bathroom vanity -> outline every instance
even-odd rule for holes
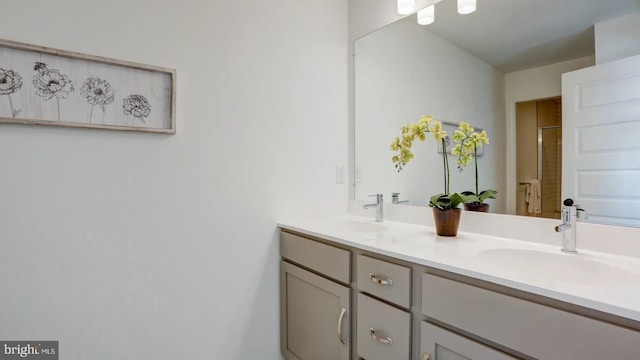
[[[438,238],[432,227],[389,221],[377,223],[366,217],[347,215],[339,217],[310,219],[281,222],[281,350],[287,359],[443,360],[458,359],[490,360],[513,359],[640,359],[640,262],[636,258],[582,251],[575,255],[561,253],[556,246],[466,232],[460,232],[457,238]]]

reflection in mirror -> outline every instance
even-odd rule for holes
[[[401,173],[397,173],[392,160],[391,141],[399,134],[401,125],[418,121],[422,115],[432,114],[436,120],[449,123],[467,122],[486,131],[493,141],[484,148],[484,155],[479,160],[479,187],[498,189],[498,200],[488,200],[496,211],[504,212],[504,198],[499,197],[504,188],[504,175],[497,165],[505,162],[504,141],[495,141],[504,138],[504,78],[502,73],[486,63],[417,25],[413,19],[406,18],[355,41],[355,70],[356,74],[355,95],[356,124],[355,141],[356,173],[360,173],[355,193],[356,199],[365,199],[368,194],[382,192],[387,193],[400,192],[401,199],[408,200],[410,205],[426,206],[431,195],[442,192],[443,184],[441,162],[437,144],[430,135],[424,142],[415,141],[412,149],[415,157]],[[451,168],[451,189],[455,192],[475,189],[475,177],[471,168],[458,173],[454,156],[450,155]],[[451,136],[455,125],[446,128]]]
[[[456,14],[454,1],[440,3],[435,7],[439,18],[433,26],[417,26],[415,16],[410,16],[356,40],[354,45],[355,57],[355,199],[364,200],[371,193],[400,193],[399,201],[408,200],[410,205],[427,206],[429,194],[437,193],[442,188],[437,147],[433,139],[415,143],[413,150],[415,157],[401,173],[397,173],[391,160],[390,144],[403,124],[415,122],[423,115],[430,114],[438,120],[455,123],[466,121],[487,131],[491,140],[479,162],[480,188],[498,189],[497,199],[488,201],[491,205],[491,212],[556,217],[559,209],[559,176],[561,172],[562,132],[558,124],[539,125],[537,120],[527,125],[534,127],[527,137],[534,148],[531,152],[533,170],[518,170],[520,152],[515,149],[523,139],[517,131],[516,104],[550,100],[561,110],[561,74],[596,65],[596,58],[610,61],[610,55],[616,51],[618,57],[634,55],[624,49],[629,44],[608,38],[617,28],[608,24],[624,16],[640,18],[640,0],[615,0],[610,2],[573,0],[506,3],[498,0],[485,0],[474,14],[461,17]],[[460,173],[455,169],[455,158],[451,157],[452,169],[451,190],[459,192],[474,188],[474,175],[471,167]],[[530,180],[540,180],[541,208],[529,210],[525,197]],[[627,21],[625,26],[640,33],[640,22]],[[539,139],[543,139],[543,146],[538,148]],[[529,21],[534,13],[536,22]]]
[[[640,195],[637,190],[640,173],[640,147],[637,140],[640,132],[640,55],[599,64],[593,67],[563,75],[563,94],[565,103],[563,114],[563,149],[563,178],[571,180],[562,183],[562,197],[571,198],[585,210],[591,222],[596,222],[640,227]]]
[[[517,160],[516,169],[518,182],[517,201],[517,215],[536,216],[559,219],[561,210],[562,138],[562,109],[561,96],[550,99],[532,100],[516,104],[516,132],[517,136],[516,151]]]

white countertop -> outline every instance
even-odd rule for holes
[[[371,218],[352,215],[334,216],[281,221],[278,225],[282,228],[325,239],[341,244],[379,254],[471,277],[601,311],[640,322],[640,259],[582,250],[577,254],[564,254],[558,246],[466,232],[459,232],[456,238],[437,237],[433,227],[384,220],[384,223],[375,223]]]

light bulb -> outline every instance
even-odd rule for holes
[[[417,20],[418,24],[423,25],[428,25],[433,23],[435,19],[435,5],[431,5],[417,12]]]
[[[397,10],[399,14],[404,15],[412,14],[415,10],[415,0],[397,0]]]
[[[458,0],[458,13],[461,14],[468,14],[473,13],[476,9],[476,0]]]

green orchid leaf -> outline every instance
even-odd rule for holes
[[[459,205],[464,202],[464,197],[457,193],[450,194],[448,195],[440,193],[431,197],[429,205],[431,207],[436,207],[442,210],[449,210],[458,208]]]
[[[466,204],[475,203],[481,203],[481,202],[477,195],[472,192],[468,191],[467,192],[465,192],[469,194],[464,194],[463,197],[464,200],[462,201]]]
[[[438,196],[437,203],[444,206],[449,206],[451,203],[451,198],[447,195],[443,195],[439,197]]]
[[[430,200],[429,206],[432,207],[436,207],[440,208],[439,203],[439,198],[445,194],[438,194],[431,197]]]
[[[459,205],[464,202],[464,197],[457,193],[454,193],[450,195],[451,202],[450,203],[450,208],[453,209],[458,208]]]
[[[481,194],[476,194],[471,191],[465,191],[461,193],[465,204],[471,204],[475,203],[477,204],[484,203],[485,200],[490,199],[496,199],[497,190],[485,190],[479,193]]]
[[[496,199],[497,192],[498,191],[489,189],[490,190],[485,190],[481,192],[480,193],[478,196],[480,202],[484,202],[484,200],[489,199]]]

